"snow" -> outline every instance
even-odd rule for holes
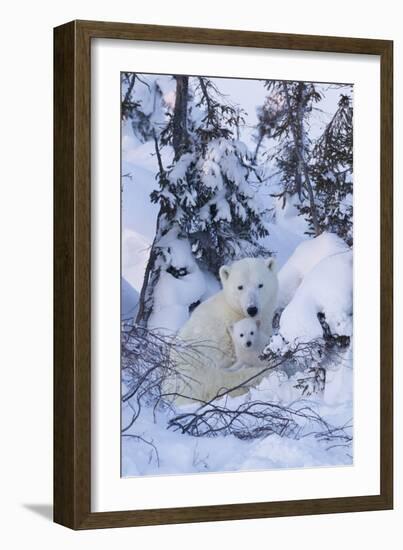
[[[231,435],[225,436],[225,445],[221,438],[196,438],[188,435],[186,442],[183,435],[161,430],[158,424],[153,424],[153,429],[147,428],[147,433],[154,443],[158,442],[158,448],[159,465],[151,447],[143,442],[123,437],[123,444],[122,477],[150,475],[194,474],[204,472],[220,472],[265,470],[285,468],[324,467],[346,465],[351,465],[351,460],[344,449],[333,449],[326,451],[327,446],[323,444],[318,444],[314,437],[306,438],[302,445],[300,440],[295,440],[273,435],[265,439],[260,439],[250,442],[242,441]]]
[[[205,277],[192,255],[191,247],[187,239],[179,238],[177,229],[173,229],[159,241],[159,245],[164,251],[165,256],[168,260],[168,265],[179,268],[186,268],[187,274],[178,278],[174,276],[168,271],[162,271],[154,291],[154,308],[150,318],[148,326],[152,329],[164,330],[171,333],[179,330],[189,316],[189,306],[200,300],[202,296],[206,294],[207,288]]]
[[[127,476],[183,474],[211,472],[249,471],[263,469],[340,466],[352,464],[350,450],[343,447],[328,448],[332,445],[327,442],[318,442],[314,435],[308,435],[313,426],[308,423],[305,427],[305,436],[300,439],[281,437],[275,434],[265,438],[248,441],[241,440],[232,435],[225,436],[225,440],[221,437],[194,437],[167,429],[158,414],[155,422],[150,409],[146,409],[140,416],[135,430],[130,430],[126,433],[140,434],[148,441],[156,446],[158,454],[158,464],[155,452],[149,444],[124,437],[122,444],[122,475]],[[297,380],[275,373],[263,380],[259,387],[252,390],[247,398],[270,401],[281,404],[292,404],[298,393],[293,386]],[[294,406],[296,410],[304,406],[308,406],[336,425],[347,425],[351,420],[351,402],[343,400],[341,404],[329,398],[325,398],[300,401]],[[133,412],[129,405],[124,405],[122,413],[123,426],[129,424]],[[227,407],[235,407],[245,397],[238,397],[227,400]],[[342,387],[351,396],[351,376]],[[179,412],[191,411],[191,406]]]
[[[136,316],[139,297],[139,293],[132,287],[124,277],[122,277],[121,282],[121,316],[122,320],[128,320],[132,319]]]
[[[304,217],[298,215],[297,205],[299,201],[296,194],[292,197],[288,197],[284,205],[283,198],[278,198],[275,202],[275,218],[276,226],[282,230],[292,234],[301,236],[307,233],[308,226]]]
[[[131,96],[132,100],[139,104],[142,112],[149,117],[150,122],[158,132],[158,129],[166,119],[166,107],[173,107],[175,100],[175,81],[173,76],[147,75],[136,75],[136,81]]]
[[[210,273],[206,271],[202,271],[203,273],[205,284],[205,291],[201,297],[200,298],[201,302],[206,300],[213,295],[221,290],[221,286],[216,277],[214,276]]]
[[[353,407],[353,388],[352,347],[347,352],[340,366],[330,366],[327,370],[327,381],[324,393],[324,401],[331,407],[335,407],[348,409]]]
[[[176,82],[174,77],[161,76],[157,80],[157,82],[162,95],[163,100],[165,104],[172,109],[174,108],[176,95]]]
[[[287,305],[305,276],[315,265],[328,256],[349,250],[346,244],[337,235],[325,232],[313,239],[302,242],[295,250],[291,257],[278,273],[279,283],[279,294],[278,307],[284,307]]]
[[[123,173],[125,173],[125,167],[132,171],[137,177],[137,181],[140,185],[142,181],[141,172],[142,174],[142,169],[152,172],[150,175],[153,181],[152,186],[157,186],[156,183],[155,173],[158,167],[155,151],[155,146],[153,142],[149,141],[145,143],[138,143],[131,129],[129,124],[125,123],[124,128],[122,147],[122,151],[124,154],[124,158]],[[161,154],[166,164],[170,162],[172,157],[170,149],[164,149]]]
[[[122,174],[127,176],[122,178],[122,231],[129,229],[143,236],[151,244],[155,234],[157,213],[159,209],[158,206],[150,201],[150,193],[157,188],[157,183],[155,177],[157,166],[155,159],[152,155],[154,150],[147,145],[147,147],[140,157],[132,160],[127,159],[124,150],[123,153],[125,159],[122,165]]]
[[[352,328],[352,284],[353,280],[352,269],[352,251],[345,250],[326,257],[317,263],[305,276],[284,310],[280,319],[280,333],[287,342],[294,342],[299,340],[308,341],[322,337],[323,331],[316,314],[320,312],[325,313],[326,319],[332,333],[350,335]],[[316,249],[316,244],[313,240],[303,243]],[[313,258],[307,254],[308,261],[306,267]]]
[[[212,190],[218,189],[222,189],[223,182],[221,173],[219,165],[214,161],[207,158],[199,161],[198,165],[202,175],[201,179],[203,184],[204,185]]]
[[[190,164],[194,159],[193,153],[184,153],[181,157],[170,172],[169,176],[169,180],[174,183],[178,181],[184,180],[185,176]]]
[[[230,207],[224,195],[224,193],[220,193],[220,195],[216,196],[214,201],[216,206],[217,213],[214,217],[214,221],[219,221],[219,220],[231,222],[232,217]]]
[[[209,142],[206,160],[201,160],[198,165],[203,172],[207,177],[207,185],[213,189],[217,188],[221,190],[222,184],[222,177],[220,173],[219,165],[224,175],[230,180],[235,182],[248,197],[251,193],[250,187],[246,185],[242,186],[246,179],[247,168],[240,166],[237,157],[244,157],[247,152],[244,144],[236,140],[226,140],[222,138],[218,138]]]
[[[148,261],[151,244],[144,236],[129,229],[124,229],[122,233],[122,275],[131,286],[139,292],[143,281],[145,269]]]

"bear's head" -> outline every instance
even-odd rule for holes
[[[234,311],[246,317],[260,317],[262,313],[269,305],[273,305],[276,300],[278,289],[278,284],[276,264],[275,259],[271,257],[267,259],[259,258],[246,258],[236,261],[230,266],[226,265],[222,266],[219,271],[220,280],[221,280],[225,297],[228,304]]]
[[[253,319],[250,317],[246,317],[235,323],[229,328],[230,334],[234,343],[237,348],[245,348],[246,350],[255,351],[258,343],[259,343],[259,331],[261,323],[260,319]]]

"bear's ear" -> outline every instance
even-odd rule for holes
[[[266,266],[270,271],[275,272],[276,272],[276,260],[272,257],[271,257],[266,260],[265,261]]]
[[[228,279],[230,272],[230,267],[226,265],[223,266],[222,265],[219,271],[219,276],[222,283]]]

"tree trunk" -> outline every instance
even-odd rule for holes
[[[287,84],[287,82],[283,81],[283,89],[285,94],[287,106],[291,121],[291,130],[298,159],[301,164],[304,177],[304,182],[308,193],[313,226],[315,231],[315,235],[317,236],[321,233],[318,221],[312,184],[310,178],[308,168],[305,161],[303,150],[303,134],[302,121],[301,104],[297,114],[300,128],[297,127],[291,106]]]
[[[256,145],[255,151],[253,157],[253,161],[256,162],[257,162],[258,155],[264,138],[265,136],[263,132],[263,130],[259,135]]]
[[[151,289],[155,287],[156,281],[152,281],[152,274],[156,275],[154,269],[157,256],[155,246],[156,239],[154,239],[151,249],[149,258],[144,275],[143,283],[139,299],[139,305],[135,323],[141,326],[146,327],[152,310],[152,296]]]
[[[172,138],[175,157],[176,162],[186,150],[188,146],[187,117],[188,89],[188,76],[176,76],[176,95],[173,119],[173,138]]]

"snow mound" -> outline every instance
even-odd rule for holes
[[[135,290],[140,291],[143,283],[145,269],[148,261],[150,248],[150,242],[141,234],[126,228],[122,233],[122,276]]]
[[[154,307],[148,323],[149,329],[163,329],[167,332],[177,332],[189,318],[189,307],[203,298],[208,292],[211,287],[211,280],[208,285],[204,274],[197,264],[192,254],[190,242],[178,236],[178,229],[174,228],[165,235],[159,242],[159,247],[163,249],[167,265],[160,275],[154,291]],[[183,276],[180,271],[185,272]]]
[[[306,238],[306,233],[309,228],[307,221],[304,217],[300,215],[298,208],[300,201],[297,194],[288,197],[284,204],[284,202],[282,197],[277,198],[274,202],[275,224],[280,228],[301,236],[302,238]]]
[[[137,307],[139,299],[139,294],[128,282],[123,276],[121,282],[121,314],[122,320],[126,320],[133,319],[136,315],[137,311]]]
[[[315,266],[325,258],[338,253],[348,251],[349,249],[345,242],[335,234],[325,232],[313,239],[305,241],[299,244],[290,258],[278,273],[279,285],[279,290],[278,307],[283,308],[290,302],[306,274],[310,272]]]
[[[353,255],[349,249],[330,255],[321,260],[315,267],[306,274],[290,302],[283,311],[280,320],[280,333],[285,340],[289,342],[312,340],[323,336],[322,328],[317,317],[318,312],[323,312],[332,333],[345,334],[350,335],[352,328],[353,284]],[[307,263],[313,258],[308,255]]]

